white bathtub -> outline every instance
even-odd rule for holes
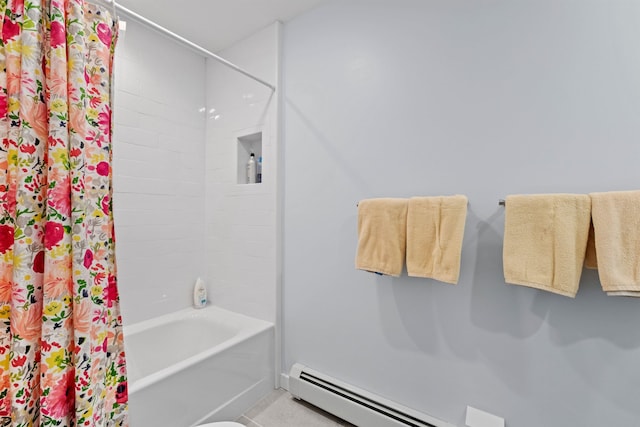
[[[124,327],[129,384],[130,426],[135,427],[186,427],[212,421],[233,420],[274,388],[274,327],[271,323],[249,317],[213,306],[198,310],[190,308],[129,326]]]

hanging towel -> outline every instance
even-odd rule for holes
[[[442,197],[413,197],[408,202],[407,225],[407,270],[409,276],[430,278],[447,283],[456,284],[459,277],[461,253],[467,210],[467,197],[463,195]]]
[[[516,195],[507,197],[505,207],[505,227],[503,253],[504,275],[507,283],[532,287],[570,297],[576,297],[584,261],[590,222],[590,198],[586,195],[562,194],[549,194],[547,195]]]
[[[406,237],[407,199],[386,198],[370,199],[360,201],[358,205],[358,246],[356,260],[357,269],[399,277],[402,271],[405,257]]]
[[[597,260],[597,256],[595,244],[595,237],[593,225],[593,221],[591,221],[590,224],[587,245],[585,256],[585,260],[584,264],[585,268],[592,269],[598,269]]]
[[[603,290],[613,296],[637,296],[635,292],[640,292],[640,191],[616,191],[618,192],[594,193],[590,194],[592,201],[592,217],[594,226],[598,273]]]

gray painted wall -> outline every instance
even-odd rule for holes
[[[640,2],[617,0],[439,0],[339,0],[327,4],[286,24],[284,42],[285,248],[284,261],[284,371],[297,361],[393,400],[463,426],[466,404],[506,417],[508,427],[639,426],[640,408],[637,398],[640,379],[640,300],[608,297],[602,292],[595,272],[585,271],[576,300],[504,283],[501,259],[504,213],[496,202],[508,194],[638,189],[640,171]],[[381,277],[355,270],[357,201],[364,198],[455,194],[466,194],[470,201],[459,284],[454,286],[423,279]]]

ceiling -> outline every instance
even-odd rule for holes
[[[267,26],[277,20],[285,22],[327,0],[169,0],[116,0],[116,3],[148,19],[213,52],[223,49]]]

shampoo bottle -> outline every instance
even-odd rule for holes
[[[201,278],[198,278],[195,283],[193,295],[193,302],[195,308],[204,308],[207,303],[207,292],[204,283]]]
[[[262,156],[260,156],[258,160],[257,167],[257,177],[256,181],[257,183],[261,183],[262,181]]]
[[[256,183],[256,164],[255,157],[254,153],[251,153],[247,164],[247,184]]]

